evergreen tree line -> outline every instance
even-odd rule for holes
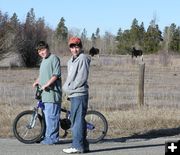
[[[143,22],[139,25],[137,19],[134,19],[131,26],[130,30],[121,31],[123,30],[119,29],[116,38],[117,42],[117,48],[118,48],[117,52],[121,54],[125,54],[131,51],[132,47],[140,48],[146,54],[151,54],[156,53],[160,51],[169,52],[173,52],[180,53],[180,26],[177,27],[173,22],[169,27],[167,25],[165,28],[163,34],[162,33],[159,28],[154,19],[151,21],[149,26],[145,32],[145,30]]]
[[[33,67],[39,65],[39,58],[36,51],[35,52],[35,47],[38,41],[43,40],[47,41],[49,43],[51,50],[57,54],[61,54],[66,55],[68,50],[67,43],[69,37],[74,35],[80,37],[81,37],[84,47],[84,49],[87,53],[91,47],[94,46],[100,49],[101,54],[129,54],[133,46],[134,47],[139,48],[146,54],[156,53],[161,50],[167,52],[173,52],[180,53],[180,26],[177,27],[173,22],[170,26],[165,27],[163,34],[154,20],[151,21],[149,27],[145,30],[143,22],[139,25],[137,19],[134,19],[132,22],[131,28],[123,31],[120,27],[115,37],[111,32],[105,32],[104,36],[100,36],[100,28],[96,29],[95,33],[92,33],[91,38],[87,38],[87,32],[85,28],[83,30],[81,34],[79,31],[72,30],[68,30],[65,24],[65,20],[62,16],[55,30],[46,25],[44,18],[38,18],[37,20],[33,9],[32,7],[28,13],[27,13],[25,22],[20,22],[16,13],[14,13],[12,17],[9,17],[7,13],[3,14],[0,10],[0,61],[9,55],[7,54],[17,53],[21,58],[25,67]]]

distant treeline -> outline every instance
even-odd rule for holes
[[[62,16],[59,22],[55,30],[54,30],[47,25],[44,18],[36,18],[35,13],[33,8],[27,13],[25,22],[20,22],[16,13],[14,13],[12,17],[8,17],[8,13],[2,13],[0,10],[0,60],[4,59],[10,53],[17,53],[21,58],[25,67],[33,67],[39,64],[39,58],[35,50],[35,46],[39,40],[44,40],[49,43],[51,50],[58,54],[64,55],[68,53],[67,41],[69,37],[73,35],[81,37],[84,47],[85,51],[87,51],[93,46],[100,49],[100,53],[105,54],[129,54],[133,46],[134,47],[139,48],[146,54],[156,53],[160,51],[180,53],[180,27],[173,23],[171,25],[164,28],[163,33],[160,30],[158,25],[155,19],[151,20],[147,30],[145,30],[143,22],[139,25],[136,17],[132,22],[131,28],[126,30],[119,29],[116,36],[109,32],[105,32],[104,36],[100,36],[100,28],[96,29],[95,33],[92,33],[91,38],[88,38],[86,29],[84,28],[82,32],[75,30],[68,30],[65,24],[65,20]]]

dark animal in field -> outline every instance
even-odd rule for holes
[[[133,46],[132,53],[132,58],[135,57],[137,58],[139,56],[143,62],[143,51],[142,50],[138,50],[134,47]]]
[[[94,55],[98,55],[99,53],[99,49],[94,47],[92,47],[89,51],[89,56],[90,54],[93,58]]]

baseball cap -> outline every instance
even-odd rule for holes
[[[80,47],[81,49],[82,47],[82,43],[80,38],[76,37],[71,37],[69,40],[68,45],[70,46],[71,45],[75,45]]]
[[[44,41],[39,41],[36,47],[36,49],[37,51],[43,49],[49,49],[49,48],[48,44]]]

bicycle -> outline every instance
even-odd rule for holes
[[[43,107],[43,104],[41,100],[41,94],[43,90],[41,89],[39,85],[38,84],[36,88],[35,99],[38,100],[37,104],[34,108],[33,110],[27,110],[23,111],[16,116],[13,123],[13,132],[15,137],[21,142],[26,144],[30,144],[39,142],[44,137],[45,129],[45,124],[44,115],[42,111]],[[87,140],[91,143],[95,143],[99,142],[104,139],[107,133],[108,129],[108,124],[106,119],[104,115],[97,111],[93,110],[88,110],[85,118],[87,123]],[[60,129],[64,130],[64,132],[61,138],[66,138],[68,134],[71,127],[70,114],[71,116],[70,111],[64,108],[61,108],[61,112],[65,114],[65,118],[61,118],[62,117],[62,115],[59,120],[60,122]],[[40,110],[38,109],[41,109],[41,113],[39,112]],[[62,131],[59,132],[62,133]]]

